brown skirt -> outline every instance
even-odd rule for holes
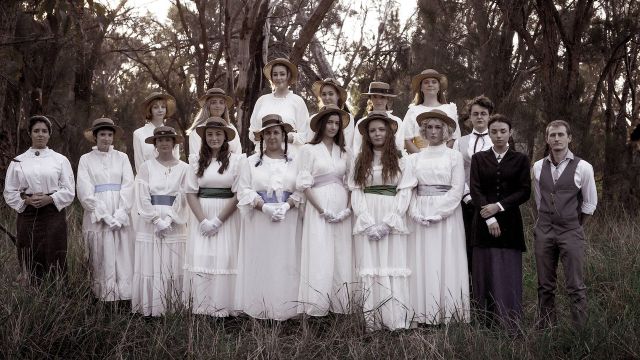
[[[47,273],[52,271],[58,274],[63,274],[66,269],[67,235],[67,227],[65,209],[59,211],[53,203],[38,209],[30,205],[22,212],[17,215],[17,254],[21,265],[33,277],[43,279]]]

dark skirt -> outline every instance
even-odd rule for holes
[[[65,210],[58,211],[53,203],[38,209],[30,205],[22,212],[17,215],[17,253],[21,266],[33,277],[37,279],[43,279],[47,273],[52,272],[62,275],[66,269],[67,235],[67,227]]]
[[[476,309],[482,319],[492,323],[497,320],[509,330],[517,330],[522,314],[522,295],[523,291],[522,278],[522,251],[518,249],[491,248],[473,247],[473,268],[472,272],[473,290],[473,297]]]

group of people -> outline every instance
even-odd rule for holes
[[[67,240],[65,210],[76,194],[84,210],[83,235],[95,296],[105,301],[131,300],[132,311],[148,316],[161,316],[178,303],[186,305],[195,313],[223,317],[244,313],[254,318],[284,320],[304,314],[311,316],[362,311],[369,329],[405,329],[419,325],[470,321],[472,304],[490,320],[516,330],[522,314],[522,253],[525,249],[524,232],[519,206],[528,201],[533,182],[538,212],[535,237],[541,319],[554,324],[557,260],[562,260],[575,324],[583,324],[586,318],[586,297],[583,277],[584,241],[583,222],[595,210],[597,199],[592,166],[569,151],[570,125],[560,120],[548,124],[545,135],[551,152],[531,168],[527,156],[514,150],[511,119],[493,112],[493,103],[483,95],[472,100],[467,108],[474,132],[461,137],[456,104],[446,102],[447,77],[429,68],[413,78],[411,86],[416,98],[402,121],[390,113],[390,101],[396,96],[386,82],[371,82],[367,115],[356,123],[346,107],[347,92],[332,79],[315,82],[313,89],[319,101],[319,113],[310,116],[303,100],[288,88],[297,80],[298,68],[286,59],[278,58],[265,65],[264,76],[271,81],[273,92],[257,99],[251,118],[249,137],[257,146],[253,155],[242,153],[238,132],[228,118],[233,101],[222,89],[210,89],[199,100],[201,108],[187,133],[189,144],[188,164],[180,160],[180,145],[185,139],[163,122],[176,111],[173,97],[153,92],[141,105],[146,124],[133,133],[135,175],[127,155],[114,149],[113,143],[124,131],[109,118],[96,119],[84,135],[95,146],[78,163],[77,185],[68,159],[46,146],[53,129],[47,116],[31,116],[28,128],[33,146],[13,160],[7,171],[4,194],[7,204],[17,211],[18,260],[37,282],[51,271],[64,272]]]

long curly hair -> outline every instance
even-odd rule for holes
[[[205,139],[203,139],[199,154],[198,165],[197,177],[202,177],[206,168],[210,165],[213,158],[213,152],[210,146],[207,144]],[[225,141],[221,147],[217,155],[216,161],[221,164],[221,165],[218,171],[219,174],[223,174],[228,167],[230,162],[230,155],[231,153],[229,149],[228,138],[225,132]]]
[[[373,160],[374,156],[373,145],[368,130],[369,124],[367,124],[365,133],[363,134],[363,138],[361,150],[355,161],[354,174],[354,178],[355,184],[363,188],[366,187],[367,181],[372,174]],[[382,164],[382,176],[384,183],[393,179],[401,172],[399,164],[400,156],[395,145],[395,137],[389,122],[385,121],[385,126],[387,133],[383,147],[381,160]]]
[[[326,125],[330,116],[338,113],[327,113],[319,120],[318,127],[319,131],[315,134],[313,138],[309,143],[314,145],[320,143],[324,137],[324,134],[326,130]],[[335,135],[333,139],[335,144],[339,146],[342,153],[346,152],[345,145],[345,139],[344,132],[341,125],[338,131],[336,135]]]

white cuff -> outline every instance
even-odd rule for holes
[[[471,199],[471,195],[467,194],[467,195],[462,198],[464,199],[462,199],[465,204],[469,204],[470,201],[471,203],[472,197]]]
[[[497,204],[500,209],[501,212],[505,211],[505,210],[501,204],[500,203],[500,202],[495,203]]]
[[[485,220],[485,221],[487,225],[488,226],[489,226],[497,222],[498,221],[494,218],[496,217],[491,217]]]

